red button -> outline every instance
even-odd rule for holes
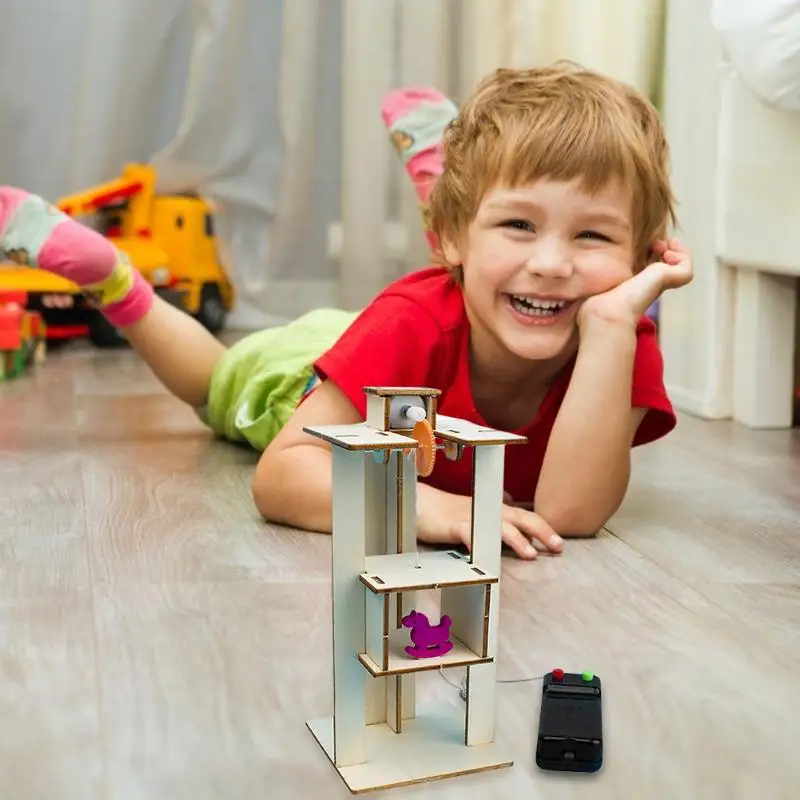
[[[563,669],[552,669],[552,675],[553,679],[557,681],[561,681],[564,677],[564,673]]]

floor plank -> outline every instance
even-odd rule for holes
[[[99,716],[99,700],[94,632],[94,606],[91,591],[64,591],[41,589],[38,595],[17,594],[15,585],[3,585],[0,591],[0,773],[1,796],[29,800],[54,800],[71,797],[87,800],[103,800],[107,798],[105,777],[106,767],[104,731]]]
[[[324,791],[331,782],[328,770],[317,756],[304,728],[305,712],[331,706],[326,689],[330,681],[329,589],[324,585],[234,583],[107,585],[97,589],[98,656],[102,664],[103,721],[109,737],[108,749],[111,796],[119,800],[202,800],[227,797],[246,798],[267,797],[278,791],[286,798]]]

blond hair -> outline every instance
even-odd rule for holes
[[[643,266],[653,242],[666,236],[669,224],[675,222],[674,200],[669,181],[669,150],[659,112],[640,92],[618,81],[567,62],[558,62],[549,68],[499,69],[483,80],[445,132],[443,144],[444,172],[431,192],[429,212],[430,228],[440,242],[445,238],[458,242],[469,227],[486,192],[499,184],[512,189],[546,177],[553,180],[580,180],[585,191],[593,192],[618,179],[632,192],[632,216],[637,270]],[[440,251],[436,260],[447,263]]]

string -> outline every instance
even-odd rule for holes
[[[438,672],[441,678],[449,685],[458,691],[462,700],[466,701],[467,697],[467,676],[463,678],[460,686],[454,683],[446,677],[443,667],[439,665]],[[540,675],[533,677],[510,679],[502,679],[495,682],[499,684],[513,684],[533,682],[543,680],[544,675]]]

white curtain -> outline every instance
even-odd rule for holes
[[[464,0],[458,3],[460,24],[466,35],[462,41],[462,76],[461,91],[468,92],[477,80],[495,66],[541,66],[560,59],[568,59],[628,82],[655,99],[660,95],[666,0]]]
[[[388,37],[375,71],[389,75],[392,86],[408,81],[434,83],[458,97],[470,91],[475,81],[489,70],[504,64],[541,64],[568,57],[626,79],[652,94],[657,93],[661,55],[663,0],[377,0],[0,0],[0,182],[24,187],[54,199],[117,176],[126,161],[150,161],[158,166],[162,191],[197,189],[220,206],[218,225],[225,259],[238,290],[239,305],[230,325],[245,327],[261,326],[359,293],[341,283],[358,279],[358,271],[342,270],[336,258],[329,258],[329,231],[340,218],[341,196],[353,176],[341,174],[342,156],[342,46],[345,20],[357,19],[359,4],[380,5],[388,23],[377,27]],[[408,45],[398,58],[400,31],[412,31],[417,38],[436,15],[440,49],[451,56],[430,58],[421,65]],[[386,268],[383,247],[363,255],[384,281],[408,266]],[[373,126],[381,110],[371,101],[355,113]],[[363,154],[370,164],[385,156],[398,171],[386,139],[384,155]],[[359,43],[348,40],[347,58]],[[385,205],[390,210],[399,207],[396,198]],[[394,187],[405,185],[393,175]],[[375,184],[374,192],[390,191]]]
[[[233,321],[256,325],[271,322],[276,307],[267,300],[273,272],[268,249],[270,224],[278,208],[278,185],[284,150],[279,119],[279,91],[283,46],[284,4],[279,0],[0,0],[0,55],[2,111],[0,115],[0,182],[24,187],[53,199],[116,177],[127,160],[153,162],[159,169],[159,188],[164,191],[199,190],[219,205],[219,227],[225,259],[239,291],[239,307]]]

